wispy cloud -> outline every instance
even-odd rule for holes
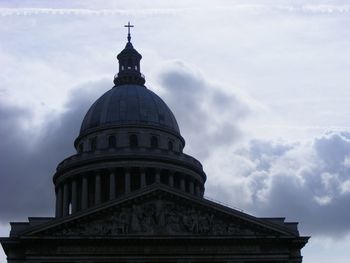
[[[103,15],[121,15],[125,16],[134,15],[165,15],[181,13],[187,13],[209,11],[221,12],[244,11],[267,12],[274,12],[278,11],[281,12],[294,13],[329,14],[335,14],[350,13],[350,5],[344,5],[336,4],[338,5],[296,4],[291,5],[275,4],[239,4],[235,3],[227,4],[220,4],[212,5],[208,3],[200,6],[196,5],[189,5],[186,7],[183,5],[171,8],[154,8],[150,7],[142,8],[130,8],[126,7],[118,8],[78,8],[48,8],[38,7],[34,8],[26,7],[18,7],[0,8],[0,15],[5,16],[20,15],[20,16],[45,14],[58,15],[76,15],[80,16]]]
[[[103,15],[121,15],[125,16],[134,15],[154,15],[156,14],[161,15],[165,15],[174,14],[179,10],[173,9],[150,9],[146,10],[134,9],[125,9],[127,10],[119,9],[101,9],[97,10],[91,9],[85,9],[73,8],[75,9],[67,8],[0,8],[0,15],[4,16],[21,15],[19,16],[34,15],[46,14],[55,15],[76,15],[80,16]]]

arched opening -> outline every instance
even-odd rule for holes
[[[128,60],[127,69],[131,69],[132,67],[132,60],[130,57]]]
[[[168,142],[168,150],[172,151],[173,149],[173,143],[170,139]]]
[[[156,136],[152,136],[151,139],[151,148],[157,148],[158,146],[158,138]]]
[[[111,148],[116,148],[116,137],[113,135],[112,135],[108,137],[108,147]]]
[[[129,144],[131,148],[134,148],[138,147],[138,138],[136,134],[132,134],[131,136],[130,134],[129,140]]]

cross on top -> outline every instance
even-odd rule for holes
[[[123,26],[128,28],[128,41],[129,43],[131,39],[130,32],[130,28],[135,26],[133,25],[131,25],[129,21],[127,25],[125,25]]]

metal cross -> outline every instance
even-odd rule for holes
[[[131,38],[130,33],[130,28],[133,27],[134,27],[134,25],[130,25],[130,23],[129,21],[127,25],[125,25],[123,26],[128,28],[128,40],[130,43]]]

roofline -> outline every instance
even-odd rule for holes
[[[268,228],[274,231],[278,232],[283,233],[288,236],[302,238],[302,244],[305,240],[307,241],[309,237],[302,237],[293,231],[283,226],[267,221],[265,221],[251,215],[244,213],[232,208],[228,207],[222,205],[206,199],[199,197],[194,196],[176,189],[171,188],[165,185],[157,184],[148,188],[142,189],[137,190],[121,197],[93,207],[85,209],[68,216],[54,219],[54,220],[40,225],[31,227],[18,233],[19,235],[23,235],[31,233],[38,231],[42,231],[59,225],[88,215],[102,210],[110,208],[116,205],[135,198],[157,191],[161,190],[167,193],[173,194],[205,206],[211,205],[215,209],[226,214],[233,215],[240,219],[253,223],[262,227]]]

